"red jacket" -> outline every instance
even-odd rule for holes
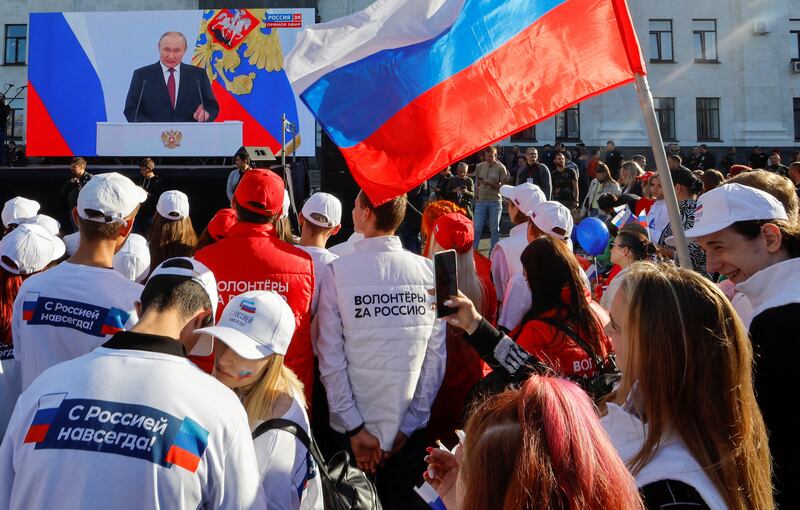
[[[515,339],[518,344],[535,357],[561,374],[568,376],[592,376],[597,372],[592,359],[580,346],[560,329],[540,320],[531,320],[512,331],[509,336]],[[597,342],[585,342],[593,346],[598,343],[602,349],[596,353],[603,359],[614,350],[610,339],[602,331],[603,327],[608,321],[608,316],[599,305],[595,305],[590,299],[590,305],[595,313],[600,331],[600,337]],[[562,310],[554,310],[543,312],[542,317],[559,319],[563,321],[566,317],[566,313]],[[580,338],[586,341],[587,337],[586,332],[576,331]],[[575,328],[569,321],[565,321],[568,326]]]
[[[224,305],[234,296],[250,290],[274,290],[284,297],[295,314],[296,328],[285,358],[286,363],[304,384],[307,402],[310,403],[313,384],[313,354],[310,335],[310,316],[309,312],[314,286],[313,261],[307,253],[277,238],[273,226],[242,222],[234,225],[229,231],[227,237],[198,251],[194,257],[211,269],[217,280],[220,301],[217,311],[217,320],[221,315]]]

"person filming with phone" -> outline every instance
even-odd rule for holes
[[[430,260],[404,250],[395,233],[406,212],[406,196],[402,195],[376,207],[362,190],[357,196],[352,214],[355,229],[364,234],[364,239],[354,243],[354,253],[337,258],[327,266],[322,277],[317,314],[319,328],[316,344],[321,379],[325,387],[330,409],[330,424],[353,454],[358,468],[378,474],[376,485],[384,509],[427,508],[412,490],[421,483],[424,469],[425,430],[432,405],[444,376],[446,359],[445,324],[435,316],[428,290],[434,286],[433,264]]]

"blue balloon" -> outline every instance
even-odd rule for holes
[[[602,254],[606,250],[609,240],[609,231],[604,222],[592,216],[581,221],[575,229],[577,238],[580,245],[587,254],[594,256]]]

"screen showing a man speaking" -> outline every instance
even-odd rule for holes
[[[57,156],[132,155],[151,156],[231,154],[240,145],[269,146],[275,153],[281,149],[283,140],[301,156],[314,156],[315,125],[313,117],[293,92],[283,68],[284,58],[294,46],[299,29],[314,21],[314,9],[221,9],[201,11],[162,11],[62,13],[34,13],[30,15],[27,137],[27,153],[32,156]]]

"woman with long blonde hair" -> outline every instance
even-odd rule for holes
[[[246,411],[253,436],[261,482],[270,508],[316,510],[322,510],[322,493],[320,480],[314,462],[302,442],[289,432],[272,428],[268,425],[258,428],[268,420],[277,419],[288,420],[311,436],[302,384],[294,373],[284,364],[284,358],[295,328],[294,316],[291,309],[281,296],[272,291],[252,291],[233,297],[226,306],[217,325],[195,331],[215,337],[215,365],[214,376],[238,395]]]
[[[625,274],[611,307],[611,322],[606,330],[614,342],[623,377],[616,394],[626,401],[622,406],[610,403],[603,423],[611,439],[636,478],[648,508],[678,508],[754,510],[774,509],[768,441],[765,425],[753,390],[753,353],[747,333],[728,300],[716,286],[696,272],[667,265],[638,262]]]

